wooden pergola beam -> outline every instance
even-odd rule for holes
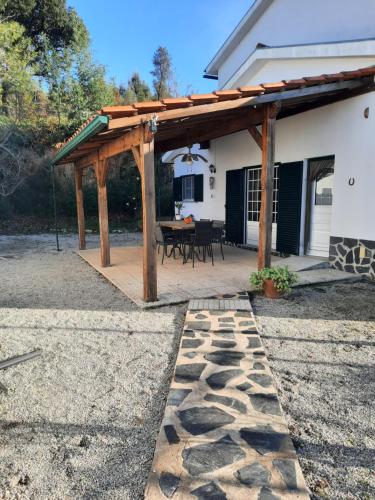
[[[145,302],[157,301],[157,257],[155,231],[156,227],[155,200],[155,184],[154,161],[154,140],[148,137],[149,142],[146,142],[142,139],[140,143],[132,147],[133,155],[141,175],[142,187],[143,246],[143,296]]]
[[[277,103],[273,103],[264,107],[264,115],[262,127],[262,160],[261,183],[261,206],[259,222],[258,268],[261,269],[271,266],[272,232],[273,204],[273,191],[275,152],[275,133],[276,117],[281,105]]]
[[[249,125],[249,120],[247,116],[238,116],[240,117],[229,118],[211,122],[202,127],[193,127],[190,129],[183,129],[181,134],[179,136],[172,139],[160,139],[160,135],[156,135],[156,143],[155,148],[157,152],[163,152],[168,151],[196,143],[218,138],[248,129]],[[260,109],[256,116],[259,117],[259,121],[261,121],[262,112]]]
[[[127,131],[120,136],[116,138],[111,140],[108,144],[103,145],[99,150],[99,159],[102,160],[112,157],[129,150],[138,145],[143,141],[144,129],[143,125],[138,127],[134,128]]]
[[[85,228],[84,208],[83,193],[83,170],[75,166],[75,188],[76,196],[77,218],[78,225],[79,243],[79,249],[82,250],[86,249]]]
[[[109,231],[108,211],[107,190],[106,180],[108,168],[108,160],[99,160],[98,157],[94,165],[97,182],[98,200],[99,221],[100,237],[101,263],[102,268],[110,266],[110,254]]]
[[[248,130],[250,134],[261,150],[262,150],[262,143],[263,145],[262,135],[256,127],[257,126],[252,126],[248,128]]]

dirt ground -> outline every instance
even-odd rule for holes
[[[74,253],[77,238],[66,236],[61,239],[62,252],[55,252],[53,236],[0,237],[0,359],[42,348],[41,357],[0,372],[0,381],[8,390],[7,394],[0,390],[0,499],[62,499],[85,498],[138,499],[142,498],[161,421],[185,311],[184,306],[141,311]],[[113,243],[134,244],[138,236],[125,234],[110,236]],[[89,244],[96,244],[96,236],[89,236]]]
[[[141,311],[75,254],[76,236],[61,237],[62,252],[56,252],[53,235],[0,237],[0,359],[39,348],[43,350],[42,357],[0,372],[0,382],[6,386],[8,393],[0,392],[0,499],[141,499],[152,459],[185,312],[185,306],[161,308],[153,311]],[[360,282],[295,289],[286,299],[271,301],[255,295],[252,302],[280,394],[283,406],[305,476],[315,498],[370,500],[375,497],[375,355],[375,285]],[[140,238],[133,234],[111,235],[114,244],[133,244]],[[97,245],[97,236],[88,237],[89,245]]]
[[[252,301],[260,331],[280,394],[283,407],[305,477],[315,499],[354,499],[369,500],[375,497],[375,284],[361,282],[349,284],[339,284],[296,289],[286,299],[270,300],[256,295]]]

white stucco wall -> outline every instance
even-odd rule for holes
[[[262,43],[271,46],[289,45],[371,38],[374,36],[375,2],[371,0],[358,0],[354,1],[344,0],[274,0],[262,16],[219,68],[219,87],[223,86],[231,76],[253,51],[258,43]]]
[[[353,58],[349,57],[334,58],[298,59],[287,59],[264,61],[258,64],[256,63],[237,79],[231,82],[227,87],[234,88],[244,85],[248,85],[273,82],[281,80],[285,80],[317,75],[334,73],[367,67],[375,64],[375,49],[373,57],[357,57]]]
[[[276,128],[276,162],[292,162],[325,155],[335,154],[334,196],[331,235],[375,240],[375,225],[372,220],[375,209],[375,141],[374,137],[375,123],[375,92],[350,99],[278,121]],[[210,191],[208,183],[209,173],[208,164],[194,164],[193,173],[204,173],[204,203],[190,203],[184,208],[183,213],[193,213],[196,218],[225,219],[225,186],[227,170],[257,165],[261,163],[260,150],[247,132],[241,132],[211,142],[210,159],[217,167],[215,190]],[[176,175],[186,175],[186,167],[176,165]],[[364,119],[363,112],[366,107],[370,107],[370,115],[368,119]],[[348,185],[349,177],[355,179],[354,187]],[[207,156],[207,151],[202,152]]]

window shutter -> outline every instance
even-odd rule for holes
[[[203,174],[199,174],[194,176],[194,198],[195,202],[203,202]]]
[[[174,201],[182,201],[182,178],[180,177],[175,177],[173,180],[173,185]]]
[[[281,253],[299,255],[300,238],[301,218],[302,187],[303,175],[303,162],[282,163],[279,168],[279,192],[277,222],[277,239],[276,250]]]

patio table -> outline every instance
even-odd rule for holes
[[[194,230],[195,228],[195,222],[190,223],[186,223],[183,221],[162,221],[164,222],[160,222],[160,226],[163,227],[170,229],[174,231],[181,230]]]

